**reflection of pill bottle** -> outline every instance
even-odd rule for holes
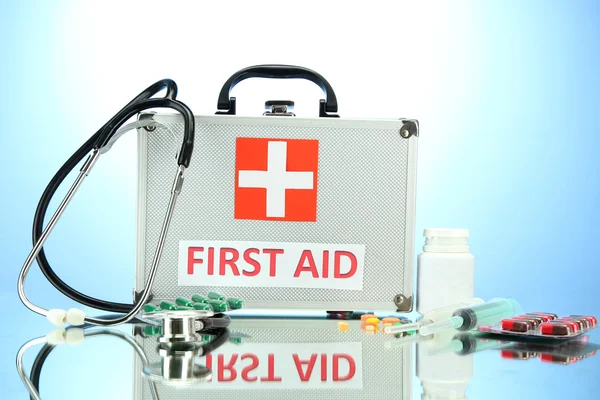
[[[452,345],[456,331],[446,331],[434,335],[433,339],[420,341],[417,346],[417,377],[421,380],[422,390],[421,400],[467,400],[466,393],[469,382],[473,376],[473,354],[462,355],[456,354]]]
[[[423,314],[431,310],[441,308],[474,298],[474,257],[470,252],[468,241],[469,231],[465,229],[425,229],[423,234],[426,238],[422,253],[418,255],[417,276],[418,281],[417,296],[417,312]]]

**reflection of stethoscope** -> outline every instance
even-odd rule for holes
[[[47,336],[33,339],[23,345],[18,351],[16,361],[18,373],[29,392],[32,400],[40,400],[39,389],[39,384],[42,368],[47,358],[56,346],[65,343],[73,345],[79,344],[84,338],[99,336],[110,336],[117,337],[132,346],[142,362],[142,375],[147,378],[153,400],[159,399],[156,383],[172,386],[187,386],[204,382],[211,378],[213,372],[198,362],[200,357],[206,356],[224,344],[229,339],[230,333],[227,328],[210,330],[205,333],[213,337],[209,342],[198,342],[176,343],[171,344],[159,343],[156,350],[160,357],[160,361],[150,364],[146,354],[139,344],[130,336],[118,330],[105,328],[99,329],[91,325],[66,329],[58,329]],[[45,344],[37,355],[32,366],[30,376],[25,373],[22,360],[25,353],[28,349],[39,344]]]
[[[130,321],[138,314],[143,306],[149,299],[163,250],[167,233],[171,220],[177,197],[181,190],[184,171],[189,165],[193,150],[195,123],[192,111],[184,104],[176,99],[177,87],[174,81],[166,79],[158,82],[147,88],[129,103],[79,148],[65,163],[54,176],[43,193],[37,208],[34,220],[33,233],[34,245],[21,270],[18,281],[18,291],[20,299],[27,308],[46,317],[57,326],[68,324],[78,326],[84,323],[103,326],[113,326]],[[169,201],[147,283],[134,304],[125,304],[109,302],[93,298],[77,291],[60,279],[51,268],[44,252],[43,245],[75,193],[91,170],[101,153],[107,152],[123,132],[122,125],[141,111],[155,108],[167,108],[175,110],[183,116],[184,124],[183,142],[177,160],[178,166]],[[47,310],[32,303],[25,294],[24,283],[29,270],[33,263],[36,258],[43,273],[53,286],[65,295],[83,305],[111,312],[124,314],[108,319],[90,317],[77,308],[67,311],[56,309]],[[51,199],[62,182],[66,177],[87,154],[87,159],[83,165],[78,176],[45,228],[43,226],[46,213]],[[158,98],[152,97],[166,88],[166,96]],[[198,315],[207,318],[206,314]]]

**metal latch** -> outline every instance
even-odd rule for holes
[[[411,296],[407,298],[407,297],[401,294],[399,294],[394,297],[394,302],[397,308],[397,312],[412,312],[413,310],[413,297]]]
[[[287,100],[271,100],[265,102],[265,107],[266,111],[262,114],[265,116],[296,116],[292,111],[294,107],[294,102]]]

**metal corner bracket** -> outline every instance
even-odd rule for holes
[[[401,120],[403,124],[399,132],[401,137],[407,139],[413,136],[418,137],[419,135],[419,124],[417,120],[411,119],[402,119],[401,117],[400,121]]]
[[[140,113],[138,119],[139,121],[148,120],[152,120],[154,115],[157,113],[155,112],[142,112],[144,113]],[[156,126],[147,126],[143,127],[147,132],[151,132],[155,130],[156,128]]]

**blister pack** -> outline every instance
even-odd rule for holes
[[[488,326],[480,326],[478,330],[485,333],[503,335],[503,339],[514,338],[525,340],[563,342],[580,336],[589,332],[597,327],[597,320],[594,316],[571,315],[559,318],[556,314],[539,312],[518,315],[501,321],[500,325]]]

